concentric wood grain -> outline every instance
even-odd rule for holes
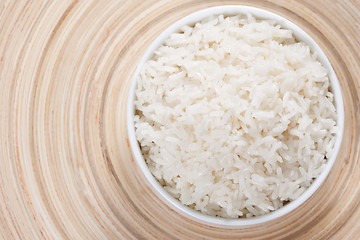
[[[167,0],[59,0],[55,1],[27,0],[1,0],[0,5],[0,154],[0,239],[251,239],[360,239],[360,233],[360,102],[360,2],[356,0],[331,1],[243,0],[181,0],[177,1]],[[311,199],[295,211],[272,222],[256,226],[227,229],[207,226],[190,220],[176,213],[156,197],[146,183],[133,159],[128,145],[125,113],[128,87],[137,63],[148,46],[156,36],[172,23],[192,12],[208,7],[226,4],[240,4],[260,7],[284,16],[304,29],[325,51],[337,74],[343,91],[345,110],[345,133],[340,155],[332,171],[324,184]]]

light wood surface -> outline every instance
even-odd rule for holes
[[[283,0],[209,0],[160,0],[59,0],[55,1],[27,0],[0,0],[0,186],[0,239],[211,239],[360,239],[360,103],[360,0],[307,0],[303,1]],[[208,7],[226,4],[240,4],[259,7],[269,10],[289,19],[305,30],[324,50],[337,73],[344,97],[345,113],[345,132],[340,154],[327,180],[312,198],[295,211],[272,222],[255,226],[226,229],[207,226],[190,220],[176,213],[156,197],[145,181],[133,159],[128,145],[125,113],[127,94],[131,77],[140,58],[152,40],[169,25],[192,12]]]

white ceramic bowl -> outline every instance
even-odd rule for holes
[[[185,17],[176,22],[164,31],[149,47],[140,61],[133,78],[129,92],[127,108],[127,122],[130,146],[134,157],[144,175],[156,194],[166,203],[177,212],[197,221],[214,226],[232,227],[258,224],[266,222],[287,214],[301,205],[317,190],[327,177],[337,157],[341,143],[343,133],[344,119],[344,110],[341,90],[336,76],[332,67],[324,53],[310,36],[297,26],[288,20],[278,15],[265,10],[252,7],[236,5],[225,5],[206,9],[196,12]],[[227,15],[244,14],[249,13],[260,19],[270,19],[274,20],[284,28],[292,30],[296,39],[304,42],[310,46],[313,52],[317,52],[319,61],[327,68],[332,90],[334,94],[338,117],[337,122],[339,128],[339,132],[336,140],[334,153],[327,163],[326,167],[322,173],[300,197],[281,208],[265,215],[256,217],[235,219],[228,219],[217,217],[208,216],[183,205],[180,201],[172,197],[159,183],[150,172],[145,162],[135,135],[134,120],[134,103],[136,80],[142,65],[151,57],[153,53],[164,41],[170,34],[178,31],[181,26],[195,23],[211,15],[217,15],[222,14]]]

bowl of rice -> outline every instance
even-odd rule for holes
[[[194,220],[214,226],[240,226],[264,223],[289,213],[309,199],[325,180],[335,162],[341,143],[344,124],[344,110],[340,86],[334,71],[325,54],[312,38],[296,25],[281,16],[258,8],[234,5],[207,8],[187,16],[167,28],[149,47],[139,62],[130,86],[127,109],[127,122],[130,146],[135,160],[154,192],[167,204],[176,211]]]

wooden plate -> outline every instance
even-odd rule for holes
[[[0,144],[1,169],[0,174],[0,229],[1,239],[235,239],[281,239],[356,239],[360,238],[360,80],[360,3],[356,0],[331,1],[327,0],[288,1],[284,0],[159,0],[77,0],[46,1],[4,0],[0,2],[0,125],[1,129]],[[287,18],[302,28],[317,42],[327,55],[337,74],[343,93],[345,109],[345,130],[341,151],[333,169],[323,186],[308,201],[295,211],[272,222],[255,226],[226,229],[208,226],[190,220],[178,214],[157,198],[145,181],[133,159],[128,145],[125,113],[127,94],[131,77],[141,56],[157,35],[174,22],[195,11],[208,7],[225,4],[240,4],[264,8]]]

